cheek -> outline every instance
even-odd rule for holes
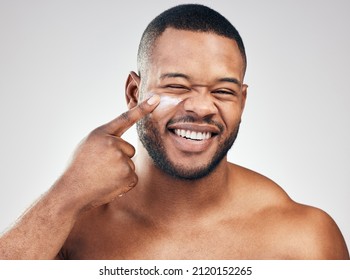
[[[176,110],[176,106],[182,101],[182,99],[174,97],[166,96],[161,96],[159,105],[155,108],[155,109],[150,115],[153,121],[154,122],[158,123],[161,127],[165,128],[166,123],[168,122],[170,117],[174,114]]]
[[[161,131],[166,129],[166,125],[170,118],[174,115],[176,111],[176,107],[182,100],[178,98],[166,96],[162,96],[161,95],[159,104],[150,115],[152,122],[158,124],[158,128]],[[148,95],[152,97],[152,94]]]
[[[235,127],[240,123],[241,119],[242,112],[238,106],[226,106],[228,107],[221,106],[219,110],[222,119],[228,128],[231,129]]]
[[[178,97],[170,96],[166,95],[158,94],[160,96],[160,100],[159,105],[155,108],[154,112],[159,111],[163,111],[170,110],[184,100]],[[150,92],[146,92],[143,97],[140,101],[141,102],[153,96],[156,93]]]
[[[159,104],[154,111],[157,112],[164,112],[173,110],[174,108],[183,100],[177,97],[165,96],[161,96],[160,98],[160,102]]]

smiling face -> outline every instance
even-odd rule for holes
[[[196,32],[169,28],[155,41],[155,46],[149,59],[146,75],[141,77],[140,94],[140,101],[154,94],[158,94],[161,98],[161,102],[155,110],[136,125],[140,140],[153,160],[156,166],[172,176],[183,179],[197,179],[209,174],[226,155],[237,135],[245,101],[247,86],[243,84],[244,70],[244,63],[235,41],[212,33]]]

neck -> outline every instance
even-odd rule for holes
[[[155,166],[152,160],[144,149],[135,159],[135,163],[139,182],[137,187],[139,196],[138,202],[141,202],[143,212],[153,218],[166,219],[175,221],[179,219],[183,221],[188,218],[189,221],[193,221],[193,219],[203,217],[219,207],[230,197],[229,171],[229,167],[226,156],[211,173],[201,179],[193,180],[186,180],[175,178],[169,175]]]

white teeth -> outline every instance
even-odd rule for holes
[[[211,136],[211,132],[198,132],[187,130],[179,129],[175,129],[174,131],[176,135],[181,136],[181,137],[190,139],[195,140],[202,140],[209,139]]]

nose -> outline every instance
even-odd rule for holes
[[[206,91],[201,91],[203,92],[192,92],[191,95],[186,98],[183,103],[184,108],[187,112],[191,112],[202,118],[214,115],[218,112],[218,110],[210,93]]]

